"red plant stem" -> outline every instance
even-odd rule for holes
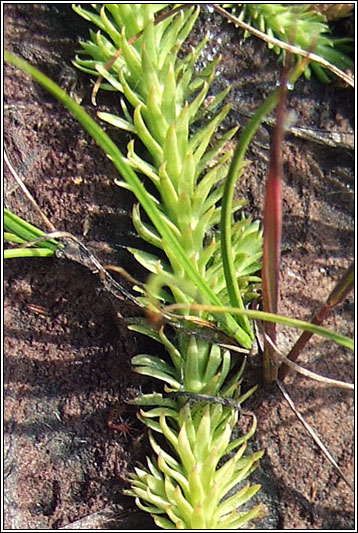
[[[264,226],[263,265],[263,275],[265,278],[265,289],[263,292],[264,306],[264,310],[273,313],[277,313],[279,277],[279,272],[278,268],[271,268],[279,265],[280,259],[280,252],[282,228],[280,222],[282,219],[282,183],[280,175],[274,170],[270,169],[267,180],[264,213]]]
[[[280,99],[277,110],[277,121],[272,145],[269,170],[267,179],[264,210],[264,234],[262,275],[263,309],[271,313],[277,313],[279,293],[279,279],[281,252],[282,218],[282,171],[281,148],[283,138],[287,88],[287,69],[282,76],[280,92]],[[266,340],[264,344],[263,366],[264,382],[269,383],[277,379],[277,355]],[[265,332],[271,339],[276,345],[276,323],[264,323]]]
[[[277,313],[278,301],[280,253],[282,228],[280,222],[282,218],[282,183],[280,175],[270,168],[267,180],[264,213],[264,236],[263,259],[262,281],[263,293],[263,310],[273,313]],[[265,382],[271,382],[277,378],[277,370],[272,364],[276,360],[276,355],[269,344],[265,340],[264,347],[264,378]],[[276,323],[265,323],[264,324],[265,332],[271,339],[274,344],[276,344]]]
[[[348,294],[352,289],[354,285],[354,270],[355,266],[353,262],[336,285],[328,297],[325,304],[315,313],[311,322],[317,325],[321,325],[335,307],[345,299]],[[301,335],[287,356],[291,361],[295,362],[303,349],[314,333],[304,331]],[[283,363],[279,370],[279,379],[283,381],[291,369]]]

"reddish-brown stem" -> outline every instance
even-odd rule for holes
[[[264,234],[262,275],[263,309],[271,313],[277,313],[278,308],[279,286],[280,256],[282,225],[282,173],[281,146],[283,138],[287,88],[287,70],[282,75],[280,98],[277,110],[277,124],[275,129],[270,161],[270,166],[267,179],[264,210]],[[269,343],[265,341],[264,347],[263,364],[264,382],[269,383],[277,379],[276,355]],[[265,332],[275,345],[276,342],[276,323],[264,323]]]
[[[338,282],[328,297],[325,304],[315,313],[311,321],[314,324],[321,325],[335,307],[345,299],[348,294],[352,289],[354,285],[354,261],[346,271],[342,277]],[[295,362],[305,346],[312,336],[313,334],[309,332],[303,332],[287,356],[291,361]],[[279,370],[279,377],[282,381],[290,371],[290,368],[283,363]]]

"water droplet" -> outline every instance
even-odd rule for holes
[[[288,90],[293,90],[294,88],[294,84],[288,81],[286,81],[285,85]],[[276,87],[280,87],[282,83],[282,80],[278,80],[276,83]]]

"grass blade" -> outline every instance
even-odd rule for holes
[[[187,305],[189,304],[174,304],[168,306],[161,310],[170,320],[190,320],[191,317],[173,314],[172,311],[181,310],[206,311],[216,315],[222,313],[228,313],[236,315],[245,315],[250,318],[260,320],[266,322],[271,322],[296,328],[316,334],[320,336],[354,351],[354,341],[348,337],[340,334],[327,328],[308,322],[262,311],[243,309],[227,306],[220,307],[197,304]]]
[[[132,168],[126,164],[123,155],[116,145],[98,124],[87,114],[85,110],[53,81],[20,57],[5,51],[4,56],[5,60],[29,74],[39,83],[65,105],[111,159],[132,190],[161,236],[173,253],[181,262],[183,268],[205,298],[214,305],[220,306],[221,302],[214,292],[195,268],[171,230],[163,220],[158,208]],[[250,336],[240,327],[232,316],[226,315],[223,319],[226,328],[242,346],[249,349],[252,343]]]

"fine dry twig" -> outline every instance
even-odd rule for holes
[[[27,198],[31,203],[37,212],[41,217],[44,223],[50,230],[52,232],[56,231],[55,227],[48,218],[43,212],[38,204],[29,191],[21,178],[14,168],[9,159],[6,149],[4,151],[4,159],[13,177]]]
[[[294,413],[305,429],[313,439],[317,445],[345,482],[354,493],[354,486],[348,479],[326,447],[311,426],[307,423],[303,417],[297,410],[293,402],[281,381],[277,379],[276,383],[280,391]]]
[[[318,63],[329,70],[344,81],[354,89],[354,80],[353,76],[341,70],[321,57],[309,51],[304,50],[300,48],[284,42],[276,38],[271,37],[250,25],[240,20],[236,17],[229,13],[218,4],[213,4],[214,9],[219,13],[237,26],[241,27],[262,40],[287,51],[290,53],[299,55],[309,60]]]
[[[329,378],[322,376],[303,367],[297,364],[292,361],[279,350],[277,346],[267,334],[263,333],[267,342],[268,342],[275,352],[279,355],[280,359],[279,363],[284,363],[292,369],[299,373],[316,381],[322,382],[331,385],[351,390],[354,390],[354,384],[349,383],[342,381]]]
[[[322,324],[334,308],[343,301],[354,287],[354,283],[355,263],[353,262],[347,269],[343,275],[338,281],[328,297],[326,301],[314,315],[310,321],[314,324]],[[312,336],[313,335],[307,332],[303,332],[288,354],[287,359],[293,362],[297,359],[305,346]],[[285,361],[279,372],[279,379],[284,380],[289,371],[288,367],[292,366]]]

